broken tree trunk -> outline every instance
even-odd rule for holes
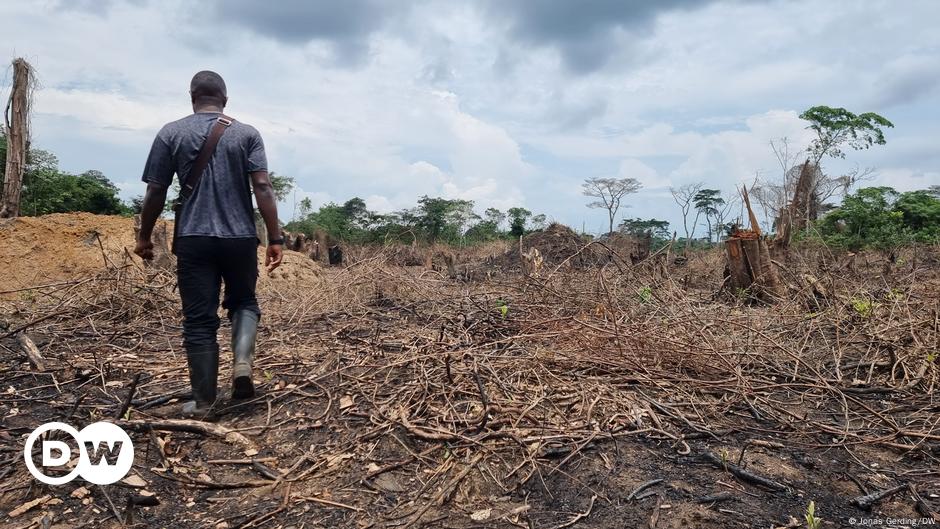
[[[750,204],[746,186],[741,192],[748,213],[751,229],[747,230],[736,229],[725,242],[728,273],[731,287],[737,292],[748,292],[751,296],[766,302],[774,302],[783,295],[780,278],[772,261],[766,238],[762,237],[760,229]]]
[[[731,287],[738,291],[748,292],[754,297],[766,302],[774,302],[782,296],[782,290],[780,278],[773,264],[766,239],[756,236],[750,230],[746,231],[738,231],[726,241],[726,251]]]
[[[22,57],[13,61],[13,85],[5,111],[4,117],[7,137],[7,149],[2,197],[2,207],[0,207],[0,217],[6,218],[19,216],[20,210],[20,200],[22,184],[30,138],[29,131],[30,92],[32,84],[32,68]]]
[[[776,220],[777,224],[777,234],[774,241],[775,247],[782,248],[788,247],[794,234],[805,229],[808,225],[810,219],[815,219],[816,200],[812,192],[815,182],[817,168],[807,159],[802,166],[796,184],[792,201],[780,210],[779,216]]]

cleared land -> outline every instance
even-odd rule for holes
[[[256,366],[261,392],[253,401],[220,403],[221,417],[212,431],[196,431],[171,422],[188,390],[184,355],[179,346],[179,309],[173,276],[130,259],[132,220],[88,215],[55,215],[0,223],[0,262],[5,272],[0,294],[0,479],[1,524],[12,527],[116,527],[123,521],[149,527],[549,527],[799,527],[811,499],[825,527],[847,527],[849,518],[927,518],[938,509],[940,442],[937,357],[940,340],[940,266],[936,247],[904,252],[892,266],[876,255],[832,255],[824,249],[796,249],[781,270],[789,300],[772,306],[748,305],[729,292],[719,292],[724,258],[718,250],[677,264],[665,251],[635,265],[621,259],[557,261],[552,249],[537,274],[522,275],[516,254],[502,255],[502,247],[456,253],[456,265],[398,266],[402,249],[348,249],[348,266],[329,269],[291,252],[283,268],[259,283],[264,313]],[[119,421],[131,431],[138,455],[130,482],[102,488],[79,481],[47,488],[31,478],[22,461],[23,439],[35,426],[54,419],[81,425],[117,418],[138,375],[129,410]],[[26,334],[42,353],[42,369],[30,363],[21,346]],[[222,390],[226,390],[227,328],[223,328]],[[129,505],[143,500],[143,489],[157,497],[157,506]]]

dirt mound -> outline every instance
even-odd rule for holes
[[[597,245],[589,245],[590,240],[579,235],[568,227],[557,223],[553,223],[543,230],[526,235],[522,240],[521,249],[519,244],[513,245],[505,257],[505,262],[511,266],[518,266],[524,254],[530,254],[531,249],[537,249],[544,263],[548,265],[559,265],[567,260],[570,265],[577,267],[592,266],[609,260],[608,256]]]
[[[128,251],[132,250],[134,241],[133,219],[125,217],[97,215],[86,213],[54,214],[37,217],[22,217],[0,221],[0,266],[4,271],[0,286],[4,291],[67,280],[101,270],[108,265],[108,261],[120,263],[126,247]]]
[[[140,260],[131,254],[134,244],[134,220],[129,217],[98,215],[87,213],[68,213],[0,220],[0,267],[4,272],[0,282],[0,291],[9,291],[64,281],[96,274],[110,267],[119,267],[134,260],[139,266]],[[259,279],[259,286],[302,283],[308,284],[319,279],[321,267],[300,253],[286,251],[282,266],[269,276],[263,273]],[[259,248],[259,263],[263,263],[265,248]]]

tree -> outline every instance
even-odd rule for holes
[[[495,229],[495,230],[499,231],[506,219],[506,214],[502,212],[497,208],[489,207],[484,212],[484,222],[492,223],[491,224]]]
[[[309,197],[305,197],[300,203],[299,208],[300,206],[300,214],[301,218],[305,218],[311,213],[312,209],[312,202]]]
[[[357,228],[363,229],[369,226],[371,213],[367,208],[365,201],[358,197],[354,197],[345,202],[342,207],[345,215],[351,224]]]
[[[533,212],[521,207],[514,207],[507,210],[510,228],[509,234],[513,237],[517,238],[525,234],[526,230],[526,222]]]
[[[295,185],[295,180],[291,177],[279,175],[272,171],[269,176],[277,201],[284,201]]]
[[[905,228],[903,213],[895,210],[894,205],[899,195],[893,188],[883,186],[865,188],[845,197],[841,206],[824,217],[819,226],[820,232],[828,243],[854,250],[869,247],[885,250],[890,250],[908,241],[909,237]]]
[[[834,108],[826,106],[814,106],[800,114],[800,118],[810,122],[809,128],[816,132],[817,138],[811,142],[807,149],[814,164],[818,165],[824,156],[846,158],[842,146],[847,145],[855,150],[867,149],[874,145],[884,145],[886,142],[882,128],[893,128],[894,126],[889,120],[875,113],[870,112],[857,115],[842,108]]]
[[[702,182],[698,182],[684,185],[678,188],[669,188],[675,202],[680,206],[683,218],[683,227],[685,235],[686,247],[687,252],[692,240],[698,220],[699,212],[692,222],[690,231],[689,216],[694,207],[694,198],[704,185]]]
[[[431,198],[424,195],[418,202],[418,209],[402,212],[402,218],[422,232],[426,239],[433,243],[442,240],[455,242],[462,236],[473,213],[472,209],[473,205],[472,201],[457,199]]]
[[[609,219],[609,232],[614,232],[614,223],[616,215],[621,206],[622,198],[628,194],[637,192],[643,186],[634,178],[591,178],[585,180],[582,186],[583,195],[599,199],[587,205],[591,208],[602,208],[607,210]]]
[[[713,226],[712,219],[715,218],[717,222],[720,210],[727,202],[721,196],[720,191],[715,189],[702,189],[697,192],[693,198],[693,203],[696,210],[701,214],[705,216],[708,236],[708,241],[711,242],[713,233]]]
[[[530,224],[533,230],[541,230],[545,228],[547,222],[547,218],[545,214],[537,214],[532,217]]]
[[[902,214],[904,223],[912,232],[917,240],[924,242],[929,242],[937,239],[940,234],[940,197],[933,194],[928,190],[920,190],[900,194],[894,204],[894,209]]]
[[[622,220],[619,226],[620,231],[638,237],[650,236],[656,239],[669,239],[669,222],[664,220],[652,219],[645,220],[638,218],[633,219],[626,219]]]

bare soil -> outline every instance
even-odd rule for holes
[[[908,250],[890,267],[878,254],[835,255],[823,248],[802,248],[780,262],[789,298],[774,305],[757,305],[721,289],[723,257],[719,251],[699,253],[680,266],[665,252],[636,265],[554,266],[528,277],[499,267],[458,280],[435,268],[389,264],[397,250],[354,248],[345,268],[327,268],[291,252],[283,269],[261,280],[262,323],[255,371],[260,394],[249,401],[221,400],[215,425],[245,438],[169,428],[188,392],[185,357],[179,345],[179,304],[172,273],[146,268],[127,253],[133,237],[130,218],[55,215],[0,224],[0,392],[0,527],[339,527],[343,528],[486,527],[565,528],[806,527],[804,515],[811,500],[824,527],[850,527],[849,519],[928,518],[940,507],[937,359],[940,340],[940,272],[937,247]],[[114,420],[132,434],[136,452],[133,480],[103,487],[79,481],[48,487],[31,478],[23,462],[23,441],[34,427],[54,419],[80,427],[98,420]],[[16,337],[23,332],[36,342],[45,360],[44,372],[30,365]],[[228,391],[228,327],[223,324],[222,394]],[[134,378],[140,375],[127,415],[117,417]],[[864,495],[895,489],[891,495],[860,508]],[[159,505],[129,505],[151,493]],[[492,258],[474,263],[481,271]]]

